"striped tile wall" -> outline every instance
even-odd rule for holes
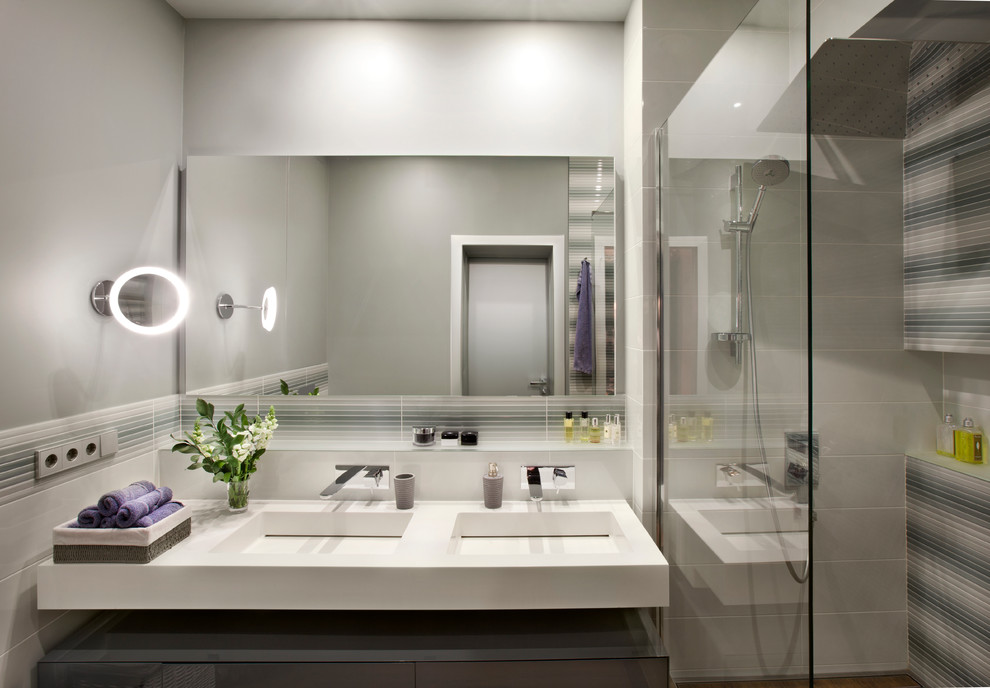
[[[904,144],[905,167],[904,226],[905,349],[969,352],[990,352],[990,182],[990,46],[985,45],[924,42],[914,44],[909,73],[907,137]]]
[[[179,409],[178,396],[169,396],[22,427],[14,428],[0,432],[0,505],[22,498],[40,490],[69,481],[105,467],[111,463],[119,463],[154,451],[158,442],[179,428]],[[119,449],[115,455],[39,480],[35,479],[35,451],[45,447],[63,444],[88,436],[111,430],[117,429]]]
[[[909,457],[907,463],[907,512],[909,651],[911,672],[926,687],[990,685],[990,656],[986,651],[990,644],[990,482],[977,479]]]
[[[568,393],[581,395],[615,394],[615,329],[614,310],[615,290],[614,255],[615,237],[614,162],[612,158],[587,157],[573,157],[569,159],[568,222]],[[574,343],[578,306],[575,292],[582,261],[586,256],[592,266],[592,280],[596,294],[604,289],[604,301],[595,300],[603,306],[595,311],[595,373],[590,376],[573,370]],[[596,237],[611,239],[612,255],[601,266],[596,256]]]
[[[291,390],[296,390],[301,387],[315,386],[325,391],[328,385],[328,364],[324,363],[311,366],[284,371],[260,377],[194,390],[188,393],[201,396],[216,395],[280,395],[280,380],[285,380]]]
[[[276,436],[282,440],[323,439],[346,441],[397,441],[409,439],[412,427],[423,425],[477,430],[483,439],[502,441],[554,441],[562,438],[562,421],[565,411],[573,411],[577,418],[584,409],[593,417],[604,418],[607,413],[625,415],[625,396],[606,396],[529,397],[523,398],[488,397],[386,396],[362,397],[317,397],[221,396],[206,398],[215,405],[219,414],[243,402],[249,414],[262,414],[271,405],[275,405],[279,424]],[[197,416],[194,396],[182,398],[182,424],[184,429],[190,429]]]

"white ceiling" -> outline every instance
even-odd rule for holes
[[[399,20],[473,20],[598,21],[623,22],[632,0],[167,0],[183,17],[190,19],[364,19]]]

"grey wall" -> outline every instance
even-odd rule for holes
[[[188,154],[346,155],[621,155],[622,26],[609,23],[316,21],[205,21],[187,23],[185,102],[185,144]]]
[[[865,671],[899,670],[907,667],[906,550],[904,453],[928,442],[934,431],[941,399],[941,363],[939,355],[904,350],[903,315],[903,170],[902,141],[815,136],[812,154],[813,363],[814,421],[821,443],[820,486],[816,493],[815,560],[816,659],[823,671],[844,671],[850,663]]]
[[[187,161],[186,270],[192,298],[186,328],[186,389],[194,391],[325,362],[328,231],[328,166],[324,159],[308,157],[226,157],[190,156]],[[214,307],[219,293],[229,293],[236,304],[259,306],[266,288],[274,285],[279,296],[276,327],[270,333],[261,328],[259,311],[236,309],[231,319],[221,321]]]
[[[95,282],[114,278],[128,268],[149,264],[175,269],[176,183],[181,137],[183,30],[181,20],[163,2],[66,2],[51,0],[30,3],[4,0],[0,36],[0,88],[4,92],[0,123],[0,262],[5,290],[18,297],[5,300],[0,316],[8,325],[0,371],[10,393],[0,401],[0,427],[8,428],[174,392],[176,336],[140,337],[126,331],[110,319],[101,318],[85,303]]]
[[[370,157],[330,159],[330,223],[328,321],[329,394],[450,394],[450,235],[564,235],[567,229],[568,158]]]
[[[6,392],[0,400],[0,461],[4,478],[0,518],[17,528],[4,528],[0,589],[0,685],[15,688],[33,686],[35,665],[44,653],[87,618],[87,612],[38,612],[35,593],[37,564],[51,553],[51,529],[106,491],[140,478],[155,478],[154,432],[168,429],[177,410],[158,398],[175,392],[176,336],[142,337],[98,316],[87,303],[92,285],[138,265],[176,266],[177,166],[181,148],[183,26],[179,17],[160,0],[0,0],[0,280],[8,296],[0,310],[5,327],[0,368]],[[121,429],[121,448],[117,456],[35,484],[32,449],[109,425]],[[11,476],[26,481],[11,488]]]

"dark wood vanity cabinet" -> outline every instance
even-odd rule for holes
[[[558,685],[573,688],[666,688],[668,659],[646,610],[611,610],[458,611],[454,612],[251,612],[157,611],[105,613],[48,654],[38,665],[38,688],[259,688],[271,686],[321,686],[374,688],[544,688]]]

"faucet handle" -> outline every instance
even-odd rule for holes
[[[521,488],[525,490],[533,486],[538,486],[547,488],[552,487],[559,493],[560,490],[572,490],[576,488],[576,468],[572,466],[521,466]]]

